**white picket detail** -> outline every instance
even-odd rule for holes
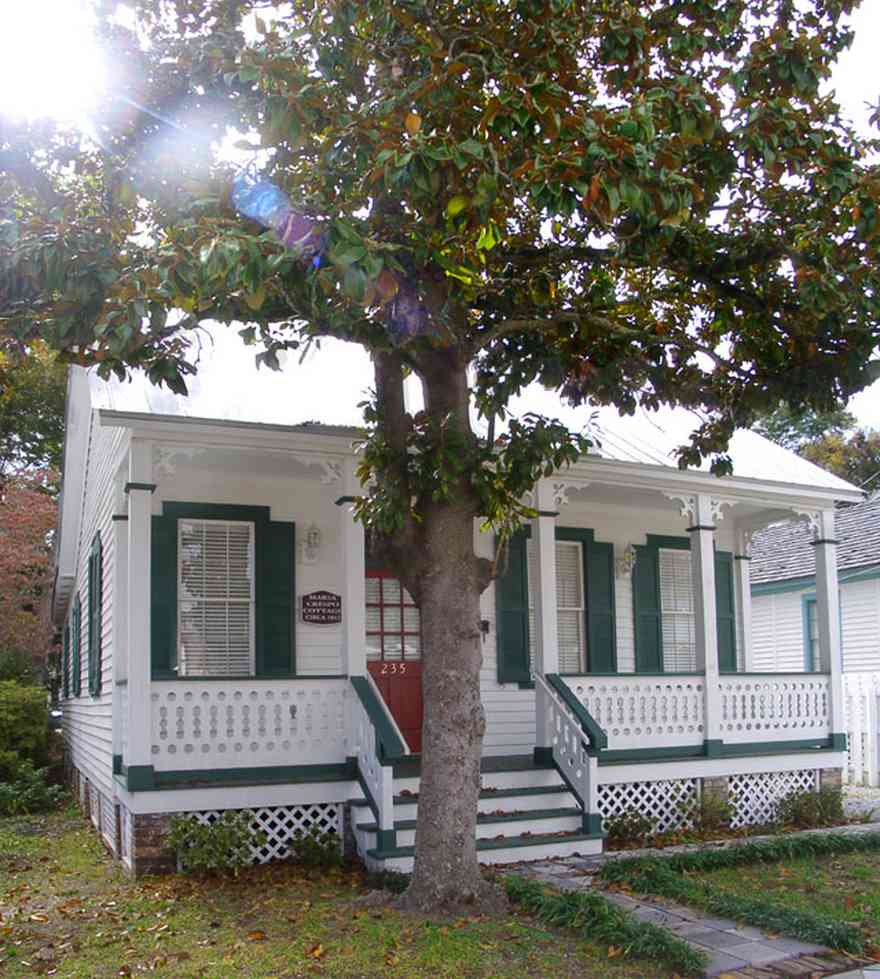
[[[704,727],[705,701],[704,694],[705,678],[701,675],[642,676],[631,674],[605,677],[563,677],[564,681],[608,737],[608,750],[613,750],[702,745],[705,738]]]
[[[375,727],[357,693],[352,688],[351,695],[351,721],[354,750],[358,765],[359,772],[377,810],[377,824],[380,830],[392,830],[394,826],[393,783],[393,769],[391,765],[380,763]]]
[[[851,784],[873,787],[880,787],[880,723],[880,672],[847,672],[843,674],[844,694],[844,706],[847,736],[848,762],[843,771],[844,781]]]
[[[830,676],[817,674],[741,674],[722,676],[718,682],[720,697],[721,717],[720,732],[725,743],[781,742],[823,738],[830,736]]]
[[[352,695],[347,677],[306,678],[288,679],[153,681],[150,692],[152,761],[156,770],[236,768],[248,767],[343,763],[349,755],[346,718],[348,699]]]
[[[577,796],[586,813],[598,813],[598,761],[595,754],[589,755],[586,749],[587,737],[578,718],[562,698],[540,674],[534,674],[537,695],[543,699],[547,729],[547,743],[552,749],[554,762]]]

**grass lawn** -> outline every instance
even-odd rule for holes
[[[729,893],[770,900],[781,906],[827,916],[856,925],[862,929],[867,943],[876,949],[880,944],[880,851],[821,857],[807,857],[778,863],[756,864],[695,874],[694,879],[702,880]]]
[[[572,935],[543,926],[522,912],[504,918],[426,923],[386,909],[362,909],[353,902],[369,888],[357,870],[313,871],[282,863],[254,869],[230,880],[165,877],[134,882],[127,878],[79,813],[72,809],[48,816],[0,820],[0,978],[44,975],[87,979],[152,973],[176,977],[291,977],[306,976],[419,979],[482,977],[558,977],[562,979],[664,979],[672,974],[657,964],[627,961]]]

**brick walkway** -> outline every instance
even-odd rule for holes
[[[870,963],[832,952],[824,947],[765,933],[755,927],[738,925],[735,921],[711,917],[663,898],[636,898],[612,891],[602,890],[603,895],[640,919],[668,928],[711,957],[705,976],[710,977],[722,976],[726,979],[813,979],[818,976],[837,976],[848,979],[859,977],[880,979],[880,963]],[[510,869],[562,890],[590,889],[602,857],[572,858],[522,865]]]

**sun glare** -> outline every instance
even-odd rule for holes
[[[104,96],[105,72],[102,55],[93,32],[93,19],[85,0],[1,0],[0,5],[0,114],[22,119],[52,118],[63,124],[81,128],[89,128],[89,119]]]

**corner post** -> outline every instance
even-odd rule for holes
[[[705,685],[704,696],[705,720],[704,736],[706,741],[707,753],[711,756],[719,751],[721,744],[721,702],[719,686],[720,679],[718,657],[715,570],[714,549],[714,517],[711,497],[698,493],[693,499],[692,525],[687,528],[689,533],[692,565],[696,664],[697,670],[703,672]]]
[[[557,611],[557,588],[555,550],[556,512],[552,484],[543,479],[538,481],[535,491],[535,503],[538,516],[532,520],[535,578],[532,587],[535,617],[535,646],[533,667],[534,673],[540,676],[558,672],[559,664]],[[538,684],[536,690],[536,749],[548,749],[552,747],[552,738],[549,726],[550,711],[542,685]]]
[[[128,497],[128,563],[127,608],[128,684],[127,771],[132,775],[132,769],[139,770],[139,775],[152,766],[151,749],[151,551],[153,473],[151,441],[132,437],[129,452],[129,473],[125,491]]]
[[[354,498],[362,492],[356,473],[357,460],[351,455],[343,462],[342,494],[337,501],[339,508],[342,581],[343,637],[344,667],[348,676],[360,676],[366,674],[365,568],[365,542],[363,525],[354,519],[352,504]]]
[[[128,711],[127,692],[122,692],[128,679],[128,659],[129,655],[127,629],[128,607],[128,516],[124,490],[125,472],[123,468],[118,474],[113,491],[114,509],[112,520],[113,546],[113,599],[114,605],[112,647],[112,743],[114,774],[122,763],[127,763],[126,727],[129,717],[123,718],[123,711]]]
[[[821,668],[829,673],[830,683],[829,724],[833,747],[842,750],[846,748],[846,726],[844,712],[839,590],[837,568],[837,542],[835,538],[835,515],[832,509],[819,511],[814,525],[815,535],[813,542],[815,553],[818,639]]]
[[[738,528],[735,537],[734,571],[735,577],[735,593],[737,620],[740,646],[742,653],[742,670],[750,673],[754,667],[752,624],[752,613],[750,571],[750,545],[751,535],[748,531]]]

